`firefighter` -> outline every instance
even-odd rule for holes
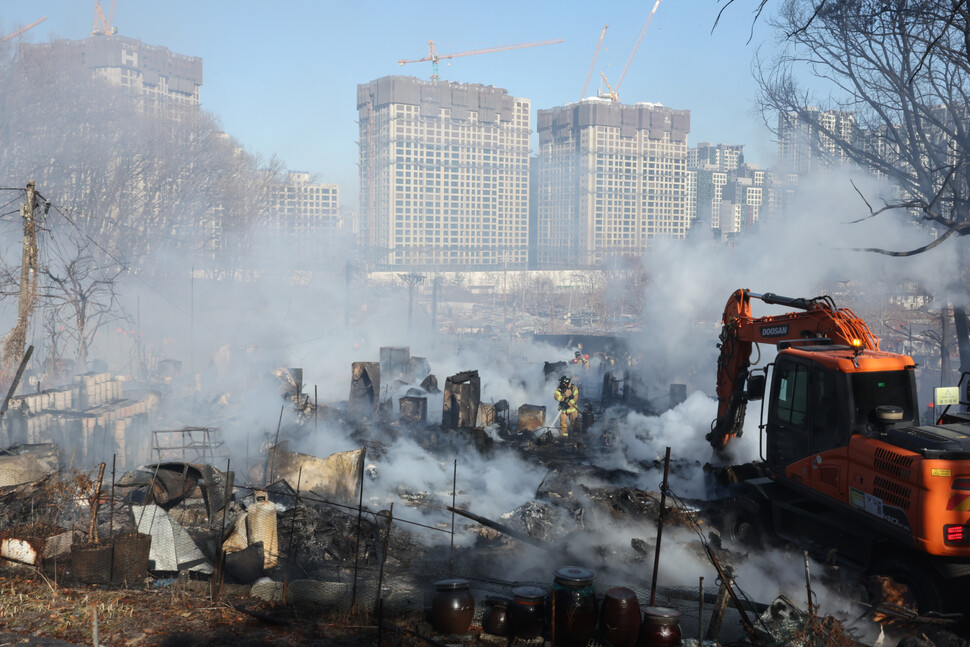
[[[568,437],[570,428],[575,429],[579,414],[578,410],[579,390],[577,386],[571,383],[570,379],[566,374],[560,377],[559,384],[554,394],[560,412],[559,416],[560,432],[563,437]]]
[[[590,364],[588,355],[584,355],[580,350],[576,350],[573,357],[572,364],[579,366],[585,369],[589,368]]]

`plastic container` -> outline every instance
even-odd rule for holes
[[[256,502],[247,509],[247,531],[250,544],[262,541],[263,545],[264,568],[268,569],[276,566],[278,562],[278,550],[277,517],[275,504],[269,501],[267,493],[261,491],[255,495]]]

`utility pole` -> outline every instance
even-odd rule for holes
[[[33,310],[38,276],[36,235],[33,213],[36,196],[35,184],[32,179],[26,185],[26,203],[22,205],[21,210],[24,231],[21,273],[19,288],[18,309],[17,321],[5,344],[2,362],[3,379],[7,382],[13,374],[23,355],[27,334],[27,329]]]

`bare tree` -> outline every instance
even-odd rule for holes
[[[98,333],[106,323],[121,316],[122,312],[117,301],[116,280],[127,268],[120,264],[104,265],[92,254],[90,243],[79,235],[72,235],[64,249],[64,253],[40,269],[44,280],[40,295],[51,307],[51,326],[76,345],[76,367],[79,372],[84,370],[89,349]]]
[[[163,113],[149,108],[138,94],[91,76],[87,68],[61,68],[40,48],[13,56],[0,51],[0,161],[0,176],[21,181],[30,177],[45,188],[45,196],[78,227],[99,242],[93,253],[130,259],[137,265],[159,250],[216,251],[227,233],[246,229],[268,213],[269,187],[282,174],[279,160],[264,161],[250,154],[221,130],[216,120],[195,106]]]
[[[966,2],[884,0],[784,0],[770,23],[780,35],[781,48],[772,61],[758,60],[755,71],[762,90],[761,107],[768,122],[781,113],[804,123],[839,154],[889,180],[899,190],[897,195],[884,197],[878,204],[862,195],[870,218],[895,210],[936,229],[938,236],[931,243],[903,251],[868,249],[893,256],[909,256],[932,249],[951,236],[970,234],[970,185],[967,178],[970,159],[970,117],[968,113],[970,82],[967,48],[970,14]],[[826,112],[832,109],[853,114],[857,128],[851,134],[827,121]],[[759,13],[766,3],[758,3]]]
[[[400,273],[398,276],[402,282],[406,284],[408,288],[408,330],[410,331],[412,327],[412,320],[414,296],[415,288],[425,281],[426,275],[415,272],[409,273]]]

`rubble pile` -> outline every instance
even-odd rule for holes
[[[382,349],[380,362],[353,362],[347,402],[319,404],[303,393],[303,375],[300,369],[279,369],[280,394],[291,410],[286,423],[266,435],[263,451],[232,470],[203,461],[147,460],[116,475],[102,463],[97,477],[76,470],[55,444],[14,444],[0,454],[0,559],[44,573],[56,586],[112,588],[149,592],[176,586],[187,592],[194,581],[210,599],[243,594],[232,606],[246,622],[279,627],[351,617],[371,634],[376,630],[473,645],[484,641],[483,599],[514,600],[515,591],[527,587],[550,593],[555,587],[551,573],[567,564],[599,574],[593,596],[617,585],[637,594],[642,606],[657,593],[661,604],[680,607],[685,632],[699,637],[708,618],[686,611],[700,600],[719,620],[737,613],[745,622],[712,631],[708,645],[726,637],[737,644],[858,645],[838,620],[818,617],[818,609],[805,610],[781,596],[752,621],[744,604],[731,602],[732,576],[719,577],[714,591],[658,589],[649,568],[664,550],[660,528],[676,535],[680,553],[722,562],[729,572],[744,568],[746,556],[718,534],[733,509],[730,503],[674,499],[666,483],[666,473],[685,476],[702,471],[696,460],[652,460],[600,468],[596,457],[614,452],[619,414],[588,408],[580,429],[564,438],[539,404],[482,401],[481,376],[474,369],[446,377],[441,392],[426,360],[411,356],[407,348]],[[465,452],[485,462],[516,458],[515,465],[533,468],[538,486],[516,502],[488,502],[504,511],[489,518],[477,514],[478,494],[416,478],[364,498],[364,491],[383,479],[404,440],[425,450],[429,466],[449,465]],[[476,609],[459,639],[441,634],[430,614],[436,589],[456,579],[468,580]],[[307,441],[326,432],[358,447],[321,456],[302,450],[313,445]],[[638,488],[636,469],[665,470],[665,484],[656,492]],[[431,397],[441,398],[441,417],[429,416]],[[629,538],[619,542],[606,529],[622,528]],[[77,388],[87,394],[89,384],[82,379]]]

